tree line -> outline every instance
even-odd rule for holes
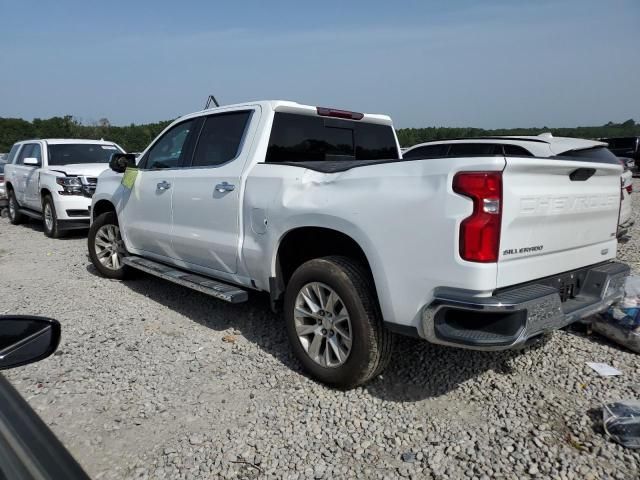
[[[102,139],[115,142],[129,152],[142,151],[172,120],[138,125],[114,126],[105,118],[86,126],[72,116],[68,115],[63,117],[54,117],[47,119],[36,118],[32,121],[14,118],[0,118],[0,152],[7,152],[16,141],[38,138],[71,138]],[[400,146],[407,147],[428,141],[454,138],[502,135],[535,135],[545,132],[550,132],[555,135],[582,138],[595,138],[625,136],[640,136],[640,124],[630,119],[621,123],[610,122],[601,126],[589,126],[569,128],[527,128],[493,129],[447,127],[407,128],[397,130]]]

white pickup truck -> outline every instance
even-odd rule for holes
[[[136,167],[133,155],[113,155],[111,168],[100,176],[92,204],[92,223],[88,240],[89,255],[96,269],[107,277],[123,279],[132,267],[233,303],[247,300],[247,290],[269,291],[274,309],[282,309],[292,349],[308,372],[319,380],[345,388],[361,384],[382,371],[391,357],[393,332],[420,337],[432,343],[482,350],[508,349],[604,309],[621,296],[628,266],[615,262],[622,166],[568,157],[551,161],[534,157],[466,155],[442,158],[402,160],[391,118],[280,101],[264,101],[205,110],[177,119],[143,152]]]
[[[107,168],[112,153],[123,153],[122,149],[112,142],[91,140],[67,139],[39,139],[16,142],[11,149],[5,171],[6,192],[8,197],[9,217],[12,224],[20,224],[25,216],[43,220],[44,232],[47,236],[57,238],[67,230],[87,228],[90,222],[89,210],[98,175]]]

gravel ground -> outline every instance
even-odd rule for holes
[[[267,297],[255,294],[246,305],[230,306],[196,292],[146,276],[122,283],[98,277],[86,256],[86,239],[82,234],[59,240],[47,239],[37,224],[12,226],[3,218],[0,222],[0,313],[39,314],[57,318],[63,323],[63,339],[57,354],[41,362],[5,373],[93,478],[355,478],[487,478],[636,479],[640,476],[640,452],[625,449],[603,438],[599,408],[604,401],[640,398],[640,357],[601,339],[575,331],[557,331],[540,344],[517,352],[481,353],[438,347],[410,339],[399,340],[390,369],[365,387],[346,392],[332,390],[307,379],[290,353],[282,320],[270,312]],[[640,214],[638,219],[632,240],[621,246],[620,256],[640,270]],[[607,362],[624,372],[621,377],[601,378],[584,364],[588,361]]]

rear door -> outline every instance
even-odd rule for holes
[[[566,156],[546,159],[540,158],[507,158],[503,175],[503,206],[498,274],[498,287],[508,286],[598,263],[615,257],[617,244],[616,235],[620,205],[620,175],[623,169],[613,156],[613,163],[595,163],[586,158]]]
[[[139,168],[133,187],[119,216],[120,227],[128,247],[148,253],[170,258],[175,258],[171,238],[172,215],[171,200],[174,188],[174,177],[176,172],[182,165],[190,150],[194,136],[200,123],[199,119],[189,119],[174,126],[158,138],[140,161]]]
[[[175,172],[173,192],[173,221],[172,238],[175,257],[184,262],[227,273],[236,273],[239,245],[240,202],[242,190],[241,177],[249,156],[251,143],[260,115],[260,108],[256,107],[210,115],[206,117],[200,133],[192,160],[186,167]]]

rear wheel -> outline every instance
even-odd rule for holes
[[[90,259],[95,267],[104,277],[115,279],[125,279],[128,273],[128,268],[123,264],[123,259],[127,254],[123,241],[121,237],[117,217],[115,212],[108,212],[100,215],[94,220],[89,231],[88,238],[88,247]]]
[[[389,361],[392,349],[393,334],[384,328],[372,281],[366,270],[357,262],[347,257],[331,256],[307,261],[295,271],[287,287],[284,304],[286,325],[290,341],[294,352],[305,368],[313,377],[325,383],[344,388],[350,388],[363,384],[382,371]]]
[[[52,199],[50,195],[45,195],[43,199],[43,216],[44,234],[51,238],[58,238],[62,236],[62,232],[60,230],[58,226],[57,215],[55,210],[55,206]]]
[[[9,218],[11,223],[15,225],[22,223],[24,220],[24,216],[18,211],[19,207],[18,203],[15,197],[15,193],[14,193],[13,189],[9,189],[8,194],[8,202]]]

